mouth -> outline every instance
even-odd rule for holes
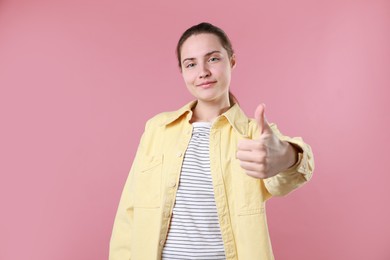
[[[209,81],[207,82],[206,82],[196,85],[198,87],[204,88],[208,88],[210,87],[218,81]]]

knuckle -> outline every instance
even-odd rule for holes
[[[260,156],[259,159],[259,164],[263,165],[266,164],[266,157],[264,156]]]
[[[263,148],[263,144],[261,142],[257,142],[254,144],[254,148],[257,150],[261,151]]]
[[[260,162],[263,162],[264,161],[266,157],[266,153],[263,151],[259,151],[258,153],[257,151],[257,155],[258,157]]]
[[[265,171],[265,166],[263,164],[259,164],[258,169],[258,170],[262,175]]]

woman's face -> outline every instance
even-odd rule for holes
[[[228,102],[229,98],[229,88],[231,77],[231,71],[235,64],[235,59],[234,54],[230,59],[227,52],[221,44],[218,37],[213,34],[203,33],[204,34],[193,35],[188,38],[183,44],[181,48],[181,57],[182,75],[186,85],[191,94],[200,101],[217,103],[222,102]]]

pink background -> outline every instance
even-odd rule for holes
[[[176,109],[191,100],[177,67],[174,49],[180,34],[187,28],[202,21],[209,21],[224,29],[232,40],[238,59],[231,87],[247,114],[252,116],[259,101],[267,104],[267,120],[277,123],[282,132],[291,136],[302,136],[313,148],[316,165],[314,177],[308,185],[286,197],[273,199],[268,204],[268,219],[276,258],[284,260],[361,259],[390,260],[389,156],[390,18],[390,2],[377,0],[267,1],[250,0],[236,1],[117,1],[65,0],[61,1],[39,0],[34,1],[2,0],[0,4],[0,161],[0,259],[72,260],[107,259],[109,238],[120,194],[129,170],[145,121],[158,112]]]

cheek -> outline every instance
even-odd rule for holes
[[[183,74],[182,72],[183,79],[186,85],[188,86],[194,83],[194,81],[195,77],[194,77],[193,73],[185,72]]]
[[[218,76],[220,80],[221,81],[225,82],[229,82],[230,80],[230,72],[229,68],[225,69],[227,68],[220,68],[214,72],[216,73],[214,74],[218,75]]]

